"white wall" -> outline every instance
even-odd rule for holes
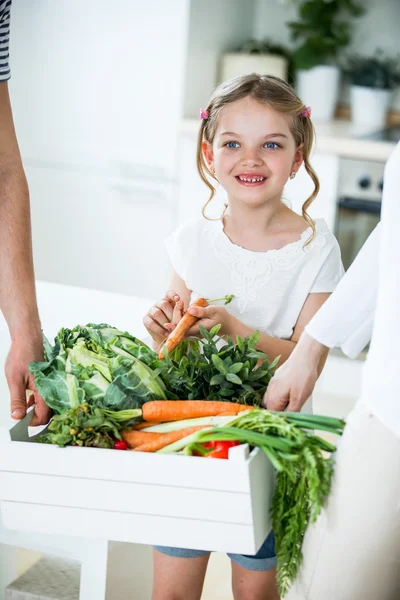
[[[367,13],[353,21],[354,26],[352,43],[345,53],[360,53],[364,55],[372,55],[377,48],[381,48],[393,57],[400,52],[400,38],[399,34],[400,22],[400,0],[363,0],[359,2],[365,7]],[[297,19],[297,11],[295,5],[288,0],[255,0],[254,20],[253,27],[254,37],[258,39],[266,38],[286,45],[293,46],[290,36],[290,32],[285,23]],[[400,110],[400,91],[396,90],[393,100],[393,106],[396,110]],[[344,102],[348,101],[347,90],[344,86],[342,97]]]
[[[185,117],[198,117],[200,108],[208,103],[209,96],[218,82],[218,59],[223,52],[235,49],[252,36],[254,12],[254,0],[192,0],[191,4],[187,62],[186,67],[186,88],[184,112]]]

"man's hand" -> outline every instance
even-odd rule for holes
[[[41,336],[33,336],[31,331],[30,335],[20,336],[13,341],[8,355],[6,360],[5,369],[6,377],[10,391],[11,397],[11,416],[17,420],[22,419],[26,414],[27,408],[35,403],[35,411],[30,426],[34,426],[47,424],[51,416],[51,411],[37,391],[34,381],[33,375],[27,370],[31,361],[43,360],[43,345]],[[32,391],[32,393],[27,403],[27,390]]]
[[[304,331],[295,349],[289,358],[276,372],[269,384],[263,402],[264,407],[276,411],[284,411],[299,412],[312,393],[322,368],[327,355],[328,349],[305,333]]]

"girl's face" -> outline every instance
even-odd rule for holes
[[[242,202],[254,207],[258,207],[272,200],[280,201],[283,189],[291,173],[299,169],[303,160],[303,148],[297,148],[290,129],[291,116],[278,112],[250,97],[247,97],[229,104],[222,110],[215,137],[212,145],[208,142],[203,142],[203,151],[210,169],[215,172],[216,177],[227,193],[230,200]]]

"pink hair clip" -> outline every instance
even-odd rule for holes
[[[302,117],[308,118],[311,117],[311,107],[309,106],[307,107],[306,107],[300,115]]]
[[[205,109],[200,109],[200,119],[208,119],[209,115],[209,112]]]

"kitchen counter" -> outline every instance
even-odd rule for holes
[[[323,122],[313,121],[316,132],[316,152],[321,153],[334,154],[342,157],[375,161],[382,162],[386,162],[396,143],[391,142],[363,139],[366,135],[374,134],[377,130],[367,126],[354,125],[351,121],[343,120],[334,120],[329,122]],[[199,119],[187,119],[181,121],[181,133],[185,135],[197,135],[199,124]]]

